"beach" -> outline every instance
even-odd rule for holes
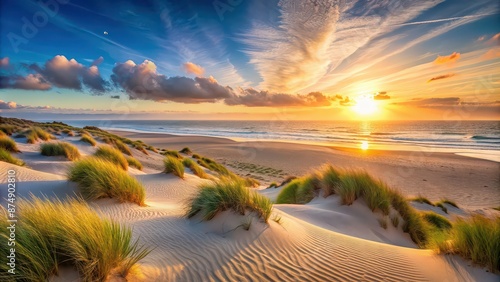
[[[422,194],[434,201],[438,201],[442,198],[450,198],[471,209],[482,209],[500,206],[500,163],[481,159],[462,156],[451,153],[416,151],[370,150],[280,142],[259,141],[239,142],[226,138],[195,136],[184,136],[155,133],[141,133],[122,131],[111,131],[116,134],[133,139],[139,139],[154,146],[176,150],[188,147],[195,152],[215,158],[228,166],[243,175],[250,174],[268,184],[274,181],[280,182],[287,176],[300,176],[319,168],[324,164],[329,163],[338,167],[363,169],[387,182],[390,186],[401,191],[410,197]]]
[[[71,207],[78,198],[89,212],[93,212],[102,220],[108,220],[129,229],[133,240],[149,252],[124,274],[112,268],[100,281],[438,281],[497,281],[499,275],[456,254],[442,252],[421,240],[430,241],[430,235],[418,235],[418,225],[409,216],[423,217],[429,215],[445,223],[480,215],[493,222],[500,212],[494,209],[500,204],[498,192],[498,163],[446,153],[433,153],[423,157],[407,151],[366,150],[281,142],[240,142],[224,138],[113,131],[109,133],[97,128],[81,129],[57,124],[38,124],[54,134],[46,140],[29,141],[28,132],[1,138],[3,143],[16,142],[12,155],[24,162],[22,166],[12,164],[12,160],[0,161],[2,186],[15,177],[17,201],[34,201],[35,196],[47,205],[65,203]],[[383,197],[393,197],[402,202],[385,207],[378,202],[369,203],[367,195],[347,203],[339,190],[328,196],[316,190],[306,202],[279,203],[287,187],[310,177],[310,173],[320,170],[315,177],[326,179],[329,168],[323,166],[328,163],[355,177],[361,169],[384,182],[372,181]],[[208,218],[202,208],[188,217],[187,212],[197,198],[203,197],[200,190],[213,191],[227,185],[250,195],[243,211],[238,211],[228,201]],[[80,281],[85,273],[69,263],[47,270],[48,281]],[[131,180],[144,192],[140,197],[125,190],[115,194],[100,194],[92,189],[120,189]],[[45,146],[59,146],[63,143],[75,150],[80,156],[73,159],[68,153],[42,153]],[[89,178],[73,178],[75,167],[84,163],[91,164],[76,174],[91,173]],[[168,169],[167,162],[178,162],[184,167],[181,174]],[[114,164],[122,155],[136,160],[123,167]],[[60,232],[53,235],[66,241],[76,233]],[[109,252],[107,244],[98,237],[94,244],[103,244],[99,252]],[[19,249],[19,260],[27,260],[29,249]],[[298,182],[280,184],[289,176],[301,177]],[[418,196],[427,197],[432,203],[418,202],[410,199]],[[185,164],[186,160],[197,161],[199,171]],[[259,180],[258,185],[241,183],[250,177]],[[127,181],[108,178],[109,173],[128,179]],[[66,213],[65,217],[77,217],[79,213]],[[90,263],[97,258],[85,253]],[[4,197],[0,204],[5,207],[9,202]],[[384,189],[401,191],[392,195]],[[27,220],[21,212],[20,223]],[[106,167],[94,171],[97,165]],[[277,187],[268,188],[275,181]],[[7,275],[5,281],[14,281]],[[263,216],[265,206],[270,207]]]

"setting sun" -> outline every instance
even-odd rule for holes
[[[361,115],[370,115],[376,112],[377,110],[377,105],[373,98],[369,96],[361,96],[355,100],[356,104],[353,106],[353,110],[357,113]]]

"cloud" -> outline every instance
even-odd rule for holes
[[[0,109],[13,109],[17,108],[17,103],[12,101],[8,102],[4,102],[3,100],[0,100]]]
[[[199,65],[195,64],[191,62],[187,62],[183,64],[183,65],[185,72],[189,74],[194,74],[198,76],[202,76],[203,75],[205,71],[204,68]]]
[[[120,99],[120,96],[118,95],[113,95],[109,97],[112,99]]]
[[[98,68],[94,63],[98,63],[103,60],[98,59],[88,68],[79,63],[74,59],[68,60],[64,55],[56,55],[55,57],[47,61],[43,67],[36,64],[29,65],[29,69],[39,74],[48,82],[57,87],[62,88],[78,90],[82,90],[82,84],[88,87],[93,92],[99,94],[103,93],[106,89],[107,83],[100,75]]]
[[[486,38],[486,36],[481,36],[476,40],[479,42],[481,42],[485,40]]]
[[[460,57],[460,53],[454,52],[453,53],[447,56],[438,56],[434,61],[435,64],[442,64],[453,63],[457,61]]]
[[[388,93],[386,92],[380,92],[376,93],[377,94],[373,96],[374,101],[375,100],[386,100],[390,99],[390,96],[386,94]]]
[[[129,60],[124,63],[119,63],[115,65],[111,78],[114,83],[124,89],[131,99],[135,99],[159,101],[172,101],[184,103],[191,103],[214,102],[223,99],[234,96],[232,88],[220,85],[213,77],[204,78],[200,77],[193,78],[183,77],[167,77],[156,72],[157,67],[153,62],[146,60],[137,66],[133,61]]]
[[[342,106],[351,106],[355,105],[355,102],[349,99],[350,98],[346,96],[343,100],[339,101],[339,104]]]
[[[494,35],[489,41],[491,43],[500,43],[500,33],[498,33]]]
[[[331,105],[331,99],[319,92],[312,92],[305,95],[296,95],[281,93],[272,93],[268,91],[261,91],[251,88],[246,89],[240,89],[241,93],[230,98],[227,98],[223,101],[228,105],[243,105],[249,107],[295,107],[299,106],[312,107],[328,106]]]
[[[1,58],[0,61],[0,68],[8,68],[9,66],[9,58],[7,57],[3,57],[5,58]]]
[[[446,97],[444,98],[417,98],[407,101],[397,103],[393,103],[393,104],[397,105],[420,106],[418,107],[435,106],[448,106],[459,105],[461,102],[460,98],[456,97]]]
[[[101,64],[104,60],[104,59],[101,55],[100,57],[96,59],[92,62],[91,66],[97,66]]]
[[[488,50],[486,53],[481,56],[482,59],[487,60],[494,59],[500,57],[500,48],[495,48]]]
[[[0,88],[18,89],[31,90],[47,90],[52,88],[51,84],[46,81],[41,75],[37,74],[29,74],[25,77],[18,75],[0,76]]]
[[[428,83],[434,81],[444,79],[455,76],[457,74],[451,73],[447,74],[441,75],[434,77],[433,77],[427,81]]]

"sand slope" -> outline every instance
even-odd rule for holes
[[[281,225],[271,220],[268,225],[261,222],[251,215],[242,216],[226,211],[209,222],[202,222],[199,218],[185,219],[185,203],[197,190],[198,185],[206,181],[195,176],[188,171],[184,180],[160,172],[161,155],[141,156],[133,153],[143,161],[153,163],[143,172],[131,170],[131,174],[144,184],[147,196],[146,207],[125,203],[121,204],[111,199],[101,199],[90,204],[103,216],[114,219],[133,227],[134,238],[154,250],[140,264],[144,281],[498,281],[499,277],[478,268],[469,266],[467,262],[457,257],[437,255],[431,251],[417,249],[406,234],[391,227],[387,230],[380,228],[376,220],[380,215],[374,214],[360,201],[349,207],[339,205],[336,198],[317,199],[306,205],[275,205],[275,213],[282,217]],[[35,149],[26,145],[22,149],[27,150],[22,154],[29,165],[46,172],[14,166],[0,162],[0,181],[4,187],[7,169],[14,167],[18,178],[18,192],[20,197],[27,197],[31,191],[38,195],[53,195],[63,198],[67,195],[73,195],[77,190],[74,184],[64,180],[65,169],[70,162],[56,158],[38,156]],[[253,218],[250,230],[246,232],[240,225]],[[262,193],[275,194],[276,188]],[[91,153],[89,146],[84,149]]]

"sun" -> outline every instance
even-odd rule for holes
[[[356,99],[355,100],[356,104],[353,107],[353,109],[357,114],[362,115],[369,115],[374,114],[377,110],[377,105],[376,103],[371,96],[361,96]]]

